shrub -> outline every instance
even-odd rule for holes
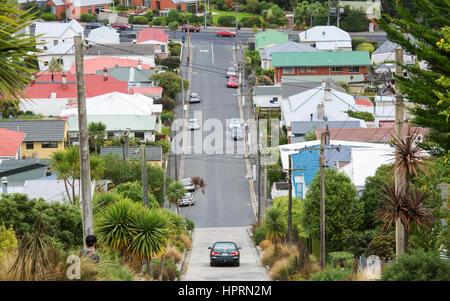
[[[122,197],[118,192],[113,190],[114,191],[109,191],[102,193],[98,193],[94,195],[93,200],[93,212],[95,213],[102,208],[103,208],[112,203],[121,199]]]
[[[276,29],[280,26],[277,24],[273,23],[269,23],[267,26],[268,28],[272,29]]]
[[[171,246],[167,248],[166,253],[165,255],[167,260],[170,260],[176,263],[180,262],[182,258],[182,255],[180,251],[174,246]]]
[[[249,17],[243,17],[239,22],[240,26],[243,27],[251,27],[253,28],[254,26],[259,27],[261,27],[261,18],[258,16],[253,16]]]
[[[18,243],[17,238],[16,238],[14,229],[10,226],[8,229],[4,224],[0,225],[0,263],[6,255],[7,254],[12,252],[16,250],[18,245]]]
[[[369,43],[373,45],[375,51],[378,47],[379,49],[379,44],[377,40],[367,40],[367,43]]]
[[[190,237],[184,234],[183,234],[181,235],[180,235],[179,239],[185,246],[188,250],[191,249],[192,245],[192,240],[189,238]]]
[[[360,119],[370,122],[376,121],[372,113],[368,112],[364,112],[348,110],[348,111],[345,112],[349,115],[348,116],[355,118]]]
[[[174,42],[170,42],[169,41],[168,48],[170,52],[170,56],[179,56],[181,52],[181,44]]]
[[[174,114],[170,112],[166,112],[161,114],[161,119],[163,122],[169,120],[169,117],[173,122],[174,118]]]
[[[165,16],[160,16],[162,17],[158,17],[154,18],[151,24],[153,25],[160,26],[165,26],[167,25],[167,21]]]
[[[217,18],[217,23],[219,26],[228,27],[234,27],[235,25],[235,17],[233,16],[221,16]]]
[[[259,245],[265,238],[266,232],[264,227],[263,226],[260,226],[256,227],[254,232],[253,235],[253,239],[255,243],[255,244]]]
[[[264,265],[268,265],[270,267],[273,265],[276,260],[276,256],[275,249],[273,245],[269,245],[266,249],[265,248],[261,260]]]
[[[191,220],[188,218],[186,218],[186,229],[189,230],[193,230],[195,227],[195,223]]]
[[[154,15],[152,11],[150,10],[146,12],[143,16],[145,17],[150,21],[152,21]]]
[[[80,22],[95,22],[96,20],[96,19],[95,15],[87,13],[85,13],[80,15]]]
[[[172,57],[168,57],[161,60],[160,65],[166,66],[169,69],[174,70],[179,68],[181,63],[180,58],[177,56],[170,56]]]
[[[143,201],[143,192],[141,183],[137,181],[133,182],[130,182],[122,183],[116,186],[115,191],[117,191],[122,197],[123,198],[128,198],[134,201],[135,202],[142,203]],[[152,208],[159,208],[159,205],[155,197],[152,193],[148,192],[149,207]]]
[[[395,237],[391,234],[389,235],[379,235],[373,238],[369,244],[364,254],[365,257],[368,257],[372,255],[377,255],[381,260],[386,260],[390,258],[394,258],[395,252]]]
[[[178,251],[183,252],[185,251],[186,247],[181,241],[175,240],[171,242],[173,243],[172,244]]]
[[[175,263],[169,260],[165,260],[164,263],[164,268],[162,280],[165,281],[174,281],[178,276],[179,278],[179,272]],[[158,257],[158,259],[152,260],[152,271],[155,278],[157,278],[158,277],[160,268],[161,261]]]
[[[289,259],[287,258],[283,258],[283,259],[276,261],[273,265],[271,269],[271,275],[270,273],[271,280],[275,281],[277,280],[281,281],[285,281],[289,280],[289,265],[288,267]]]
[[[394,263],[388,266],[383,270],[381,279],[385,281],[450,281],[450,261],[446,260],[442,260],[438,254],[424,252],[422,249],[413,253],[400,256]]]
[[[264,250],[270,246],[273,245],[271,241],[266,239],[262,241],[261,241],[259,245],[260,246],[262,250]]]
[[[356,47],[356,51],[367,51],[371,54],[375,49],[373,45],[370,43],[363,43],[361,44]]]
[[[40,18],[45,21],[55,21],[57,18],[57,16],[51,13],[45,13],[40,15]]]
[[[352,46],[354,50],[361,44],[366,43],[368,42],[366,38],[364,37],[354,37],[352,40]]]
[[[334,267],[337,267],[344,268],[347,270],[352,270],[355,256],[352,254],[348,252],[342,251],[338,252],[330,252],[329,255],[330,265]]]
[[[176,103],[174,99],[167,97],[163,97],[165,98],[161,98],[154,101],[155,104],[162,104],[163,106],[163,110],[166,111],[173,111],[173,110],[175,107]]]
[[[341,268],[337,268],[331,269],[329,268],[322,271],[311,275],[310,279],[308,280],[313,281],[341,281],[350,276],[351,276],[351,272],[342,270]]]
[[[133,24],[147,24],[149,23],[149,19],[144,16],[136,16],[134,17],[132,23],[130,20],[129,22]]]
[[[109,20],[107,19],[102,19],[98,21],[100,24],[105,24],[105,25],[109,24]]]

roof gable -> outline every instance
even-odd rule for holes
[[[351,37],[349,33],[335,26],[315,26],[298,34],[301,42],[312,41],[310,42],[317,41],[351,41]]]
[[[124,58],[110,57],[95,57],[97,58],[84,59],[84,74],[95,74],[99,70],[103,70],[103,68],[126,67],[138,67],[138,60],[128,59]],[[75,69],[76,67],[74,62],[69,71],[72,73],[76,73]],[[150,69],[150,65],[146,64],[141,64],[142,69]]]
[[[266,47],[272,45],[284,43],[289,41],[288,35],[285,33],[273,30],[268,30],[255,34],[255,43],[256,49],[258,49]]]
[[[26,134],[24,142],[30,141],[31,142],[63,142],[65,138],[66,120],[9,120],[7,121],[0,121],[0,128],[4,128],[17,131],[23,132]]]
[[[0,157],[11,157],[15,156],[25,136],[25,133],[2,128],[0,128]]]
[[[153,28],[148,28],[143,30],[139,31],[136,43],[141,43],[147,41],[158,41],[164,43],[168,43],[168,34],[165,34],[163,30],[161,30]]]
[[[346,51],[324,52],[272,52],[272,63],[273,67],[295,67],[299,66],[312,67],[345,66],[367,66],[371,65],[370,59],[368,51]]]

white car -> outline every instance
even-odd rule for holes
[[[189,103],[199,103],[201,100],[199,94],[196,92],[191,92],[189,96]]]
[[[181,200],[178,201],[180,207],[181,206],[185,206],[194,205],[195,202],[194,201],[193,197],[191,193],[186,193]]]
[[[189,119],[187,123],[187,128],[191,130],[195,130],[200,128],[200,125],[198,120],[196,119]]]
[[[231,66],[227,68],[227,77],[226,75],[227,79],[229,77],[236,77],[237,75],[236,70],[234,66]]]
[[[195,191],[195,187],[192,182],[192,179],[190,178],[185,178],[181,180],[181,182],[184,186],[186,190],[186,191],[191,192]]]
[[[231,130],[238,127],[238,128],[242,127],[243,123],[245,122],[239,118],[232,118],[230,119],[229,120],[229,130]]]

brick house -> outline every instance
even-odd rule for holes
[[[282,77],[294,76],[301,79],[301,76],[321,76],[334,78],[332,76],[350,76],[350,78],[363,76],[367,73],[367,69],[371,64],[368,51],[337,51],[333,52],[272,52],[272,64],[274,71],[275,82],[278,83],[282,82]]]
[[[112,3],[112,0],[49,0],[47,3],[52,7],[51,12],[55,14],[59,19],[63,19],[62,13],[66,12],[67,16],[67,19],[79,19],[81,14],[87,13],[94,14],[98,14],[101,9],[108,9],[110,4]]]

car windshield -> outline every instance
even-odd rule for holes
[[[189,119],[189,123],[195,123],[198,121],[195,119]]]
[[[183,199],[188,199],[192,197],[192,194],[190,193],[186,193],[183,197]]]
[[[235,78],[231,78],[230,81],[232,82],[236,82],[239,81]]]
[[[187,179],[183,179],[181,180],[182,184],[186,185],[190,185],[191,183],[191,179],[189,178],[185,178]]]
[[[235,68],[233,67],[228,67],[228,71],[233,72],[235,71]]]
[[[216,252],[235,252],[236,250],[236,245],[233,243],[216,243],[214,246],[213,251]]]
[[[191,96],[193,98],[199,97],[198,96],[198,94],[196,93],[191,93],[190,97]]]

